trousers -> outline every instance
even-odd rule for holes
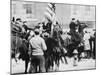
[[[45,59],[43,55],[35,55],[33,56],[32,54],[31,58],[31,62],[30,66],[29,73],[34,73],[41,72],[39,73],[43,72],[46,72],[45,67]],[[37,72],[37,70],[38,70],[38,71]]]

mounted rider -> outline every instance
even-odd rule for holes
[[[78,28],[79,26],[79,22],[75,20],[77,19],[73,18],[72,19],[72,20],[70,24],[69,23],[70,33],[69,33],[71,36],[72,42],[80,42],[81,40],[81,38],[79,34]]]
[[[44,21],[42,24],[43,24],[43,27],[44,31],[50,34],[51,32],[51,27],[52,23],[49,19],[48,21],[45,25]]]

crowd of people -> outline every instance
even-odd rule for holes
[[[42,32],[46,32],[50,34],[50,29],[52,29],[48,26],[52,23],[48,22],[46,26],[44,26],[44,23],[38,23],[38,26],[36,26],[33,28],[28,28],[27,24],[26,26],[26,21],[23,21],[19,18],[18,18],[15,20],[14,16],[11,22],[11,28],[12,36],[14,36],[22,38],[22,40],[27,41],[29,44],[29,48],[23,59],[28,58],[28,61],[30,57],[31,62],[30,60],[31,64],[30,69],[29,68],[29,73],[37,72],[37,67],[39,67],[39,72],[46,72],[45,68],[45,64],[44,51],[47,50],[47,47],[44,39],[41,37],[44,37],[40,35],[41,33],[41,24],[43,24],[44,31]],[[24,49],[24,48],[20,48],[19,46],[19,49]],[[25,74],[27,71],[28,70],[25,70]],[[12,48],[14,48],[13,45]],[[29,56],[26,55],[29,54]],[[12,45],[14,44],[13,42]],[[15,38],[14,40],[16,40]],[[23,46],[25,47],[25,45]],[[22,54],[24,54],[23,52]],[[17,40],[18,42],[18,39]]]
[[[26,21],[22,21],[21,18],[19,18],[15,19],[14,16],[11,22],[11,31],[14,36],[18,36],[22,38],[25,42],[25,40],[28,41],[29,45],[29,47],[28,54],[31,55],[30,58],[31,65],[29,71],[30,73],[37,72],[37,67],[39,68],[39,72],[46,72],[45,67],[45,62],[44,51],[48,50],[47,49],[47,46],[43,37],[45,36],[49,36],[51,33],[51,27],[52,23],[53,22],[49,21],[48,22],[45,26],[45,23],[44,22],[38,23],[38,25],[33,28],[28,28],[27,22]],[[95,53],[96,53],[95,43],[96,39],[96,32],[92,33],[94,34],[92,35],[89,34],[91,33],[85,30],[86,31],[82,30],[88,26],[86,25],[85,24],[80,22],[81,21],[74,19],[76,18],[72,18],[72,20],[70,24],[69,25],[70,32],[66,33],[71,36],[71,40],[72,40],[74,46],[76,47],[76,45],[81,46],[85,47],[84,48],[83,55],[84,53],[83,57],[88,58],[94,57],[92,58],[95,59],[96,57]],[[45,33],[45,35],[40,35],[43,33]],[[58,22],[55,23],[58,24]],[[63,32],[62,33],[63,35]]]

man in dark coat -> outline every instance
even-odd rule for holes
[[[51,30],[52,21],[51,23],[51,21],[47,21],[49,22],[45,25],[43,22],[43,28],[46,32],[50,34]]]
[[[69,25],[70,30],[70,34],[72,37],[71,38],[73,42],[75,42],[78,41],[76,42],[80,41],[80,37],[78,32],[76,32],[76,31],[78,27],[78,22],[77,24],[75,18],[72,18],[72,20],[70,24]]]

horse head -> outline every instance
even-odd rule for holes
[[[86,23],[81,23],[80,22],[79,27],[78,29],[79,33],[83,32],[83,30],[87,27],[88,27]]]

